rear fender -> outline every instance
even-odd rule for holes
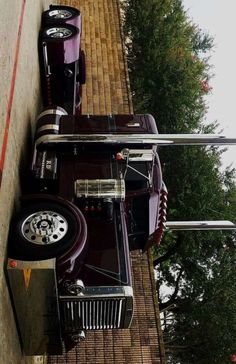
[[[80,52],[80,40],[81,36],[80,31],[78,28],[71,25],[68,25],[73,32],[73,35],[67,38],[61,39],[57,39],[49,38],[45,37],[43,32],[47,31],[47,30],[53,26],[48,26],[42,29],[40,35],[40,42],[43,49],[43,56],[47,58],[48,65],[53,67],[54,66],[59,66],[61,67],[66,64],[70,64],[74,62],[78,61]]]
[[[42,17],[42,24],[45,26],[53,24],[68,24],[73,25],[80,29],[81,29],[82,22],[81,19],[81,14],[79,10],[73,7],[62,5],[64,6],[56,5],[50,5],[49,10],[50,11],[56,10],[57,9],[62,8],[69,11],[72,11],[74,15],[73,17],[67,19],[53,18],[49,18],[47,15],[48,11],[43,12]]]

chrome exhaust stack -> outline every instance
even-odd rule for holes
[[[230,221],[224,220],[220,220],[218,221],[169,221],[165,223],[166,229],[173,230],[236,230],[236,225]]]
[[[36,143],[37,146],[42,145],[62,144],[75,143],[81,143],[86,144],[90,143],[95,144],[119,144],[126,145],[124,144],[150,145],[150,144],[167,146],[172,145],[220,145],[236,145],[236,138],[230,138],[223,135],[211,134],[58,134],[56,135],[50,134],[37,138]]]

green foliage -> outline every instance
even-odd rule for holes
[[[164,1],[152,0],[139,1],[131,0],[126,3],[126,13],[125,32],[127,36],[128,62],[136,112],[151,112],[156,118],[160,132],[173,131],[184,132],[197,127],[199,120],[203,115],[205,108],[204,96],[205,92],[202,87],[202,80],[209,80],[209,65],[202,55],[212,44],[212,39],[203,33],[195,26],[189,22],[179,0]]]
[[[201,288],[197,290],[202,292],[193,298],[193,292],[189,290],[188,296],[178,298],[177,303],[173,311],[175,316],[175,320],[168,329],[168,341],[166,348],[174,364],[177,360],[182,363],[211,364],[215,363],[217,364],[228,363],[229,355],[236,350],[235,340],[236,330],[235,319],[236,309],[235,292],[236,286],[235,273],[235,251],[229,251],[226,249],[221,249],[221,263],[212,260],[211,271],[206,276],[203,271],[199,280]],[[177,351],[173,350],[177,346],[182,349]]]
[[[236,352],[234,339],[236,335],[236,282],[234,278],[236,258],[236,235],[231,232],[194,232],[167,232],[159,249],[154,252],[160,287],[163,283],[173,291],[163,298],[159,292],[160,306],[164,314],[163,326],[167,352],[170,363],[192,364],[227,363],[230,354]],[[123,2],[125,18],[124,28],[126,40],[128,62],[135,112],[150,113],[155,117],[159,131],[163,133],[188,132],[198,132],[213,133],[217,131],[218,124],[203,125],[206,111],[206,95],[210,89],[208,84],[211,77],[211,68],[209,64],[209,53],[213,45],[213,39],[189,21],[181,0],[127,0]],[[236,198],[235,171],[230,168],[220,172],[220,158],[223,151],[215,147],[162,147],[159,152],[162,162],[164,179],[169,191],[169,201],[168,220],[221,220],[226,219],[235,220],[236,212]]]

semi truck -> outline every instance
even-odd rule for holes
[[[156,244],[160,239],[165,220],[166,200],[166,190],[163,185],[160,162],[155,145],[150,143],[137,149],[134,142],[127,144],[130,133],[135,131],[140,138],[144,133],[157,133],[154,119],[149,115],[69,115],[60,107],[45,109],[39,116],[37,123],[31,169],[30,193],[22,196],[20,210],[12,220],[9,239],[9,273],[14,276],[17,267],[21,269],[32,269],[32,262],[55,260],[52,277],[55,281],[57,314],[58,312],[62,338],[71,348],[71,342],[75,343],[85,330],[96,329],[110,329],[129,328],[133,313],[133,295],[130,262],[130,250],[135,249],[145,250],[151,245],[154,233],[157,233]],[[128,140],[124,143],[104,143],[99,141],[100,135],[114,136],[118,133]],[[25,268],[18,264],[12,268],[12,261],[26,261]],[[83,141],[77,140],[77,133]]]
[[[150,114],[128,115],[82,115],[80,105],[82,85],[85,80],[85,68],[80,60],[82,53],[78,36],[81,32],[81,16],[78,10],[68,7],[53,6],[43,14],[39,42],[42,87],[45,107],[37,119],[28,190],[22,197],[20,210],[14,215],[10,226],[7,268],[8,277],[24,352],[28,355],[51,354],[60,354],[76,345],[84,336],[84,332],[89,330],[124,329],[131,325],[133,313],[133,295],[130,256],[130,251],[137,249],[145,251],[155,244],[159,244],[165,228],[182,228],[177,224],[166,222],[167,190],[163,180],[157,146],[177,144],[233,144],[236,140],[212,135],[159,135],[154,118]],[[60,61],[60,65],[54,65],[54,53]],[[225,228],[235,227],[232,223],[226,223]]]

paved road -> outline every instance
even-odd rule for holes
[[[37,53],[37,38],[42,10],[47,8],[50,2],[49,0],[0,0],[0,119],[0,235],[0,257],[1,261],[0,282],[0,364],[20,364],[32,362],[22,355],[20,347],[4,272],[3,265],[6,254],[6,244],[10,217],[13,210],[18,205],[18,197],[21,189],[20,176],[28,160],[31,136],[34,126],[35,118],[41,107],[39,84],[39,75]]]

